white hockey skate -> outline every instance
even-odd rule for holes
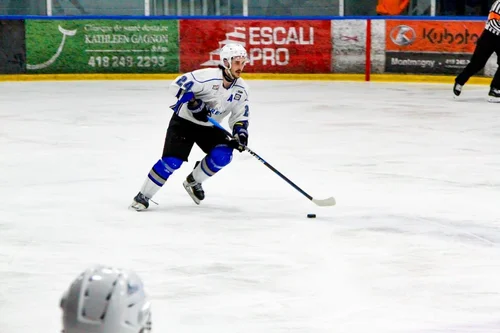
[[[500,91],[499,89],[491,88],[488,94],[488,102],[493,103],[500,103]]]
[[[134,197],[132,204],[128,207],[137,211],[139,211],[146,210],[149,206],[149,199],[140,192]]]
[[[459,97],[462,91],[463,85],[461,85],[455,82],[454,86],[453,87],[454,98],[458,97],[458,95]]]
[[[196,204],[199,205],[201,201],[205,198],[204,190],[203,189],[201,183],[196,182],[192,174],[192,173],[188,175],[186,179],[183,183],[184,188]]]

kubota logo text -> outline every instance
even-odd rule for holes
[[[465,44],[474,43],[475,44],[479,36],[474,33],[471,34],[467,28],[465,31],[454,33],[449,32],[447,28],[443,30],[432,28],[428,29],[424,28],[423,31],[423,38],[433,44],[452,44],[461,45]]]

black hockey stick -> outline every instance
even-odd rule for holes
[[[265,160],[247,146],[244,146],[244,149],[276,174],[284,180],[295,189],[307,198],[314,203],[319,206],[332,206],[336,204],[334,197],[330,197],[325,199],[315,199],[310,195],[303,190],[293,182],[275,168]],[[208,119],[210,123],[211,123],[216,127],[222,130],[228,137],[232,138],[231,133],[227,130],[213,118],[209,117]]]

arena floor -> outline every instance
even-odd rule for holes
[[[250,155],[236,153],[232,164],[204,184],[207,199],[196,207],[181,185],[202,152],[196,147],[190,160],[169,179],[149,211],[139,213],[127,209],[151,167],[160,156],[170,114],[167,81],[92,81],[88,82],[0,82],[0,333],[55,333],[61,330],[60,296],[74,278],[89,265],[102,264],[133,269],[142,277],[153,304],[153,332],[197,333],[254,333],[259,332],[344,333],[496,332],[500,327],[500,105],[486,102],[488,86],[466,86],[461,100],[452,99],[451,86],[438,84],[413,84],[273,81],[249,81],[251,105],[250,147],[315,198],[336,197],[336,207],[318,208]],[[305,218],[308,213],[318,214],[316,219]]]

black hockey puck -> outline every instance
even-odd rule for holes
[[[307,218],[316,218],[316,214],[315,214],[309,213],[311,214],[307,214]]]

